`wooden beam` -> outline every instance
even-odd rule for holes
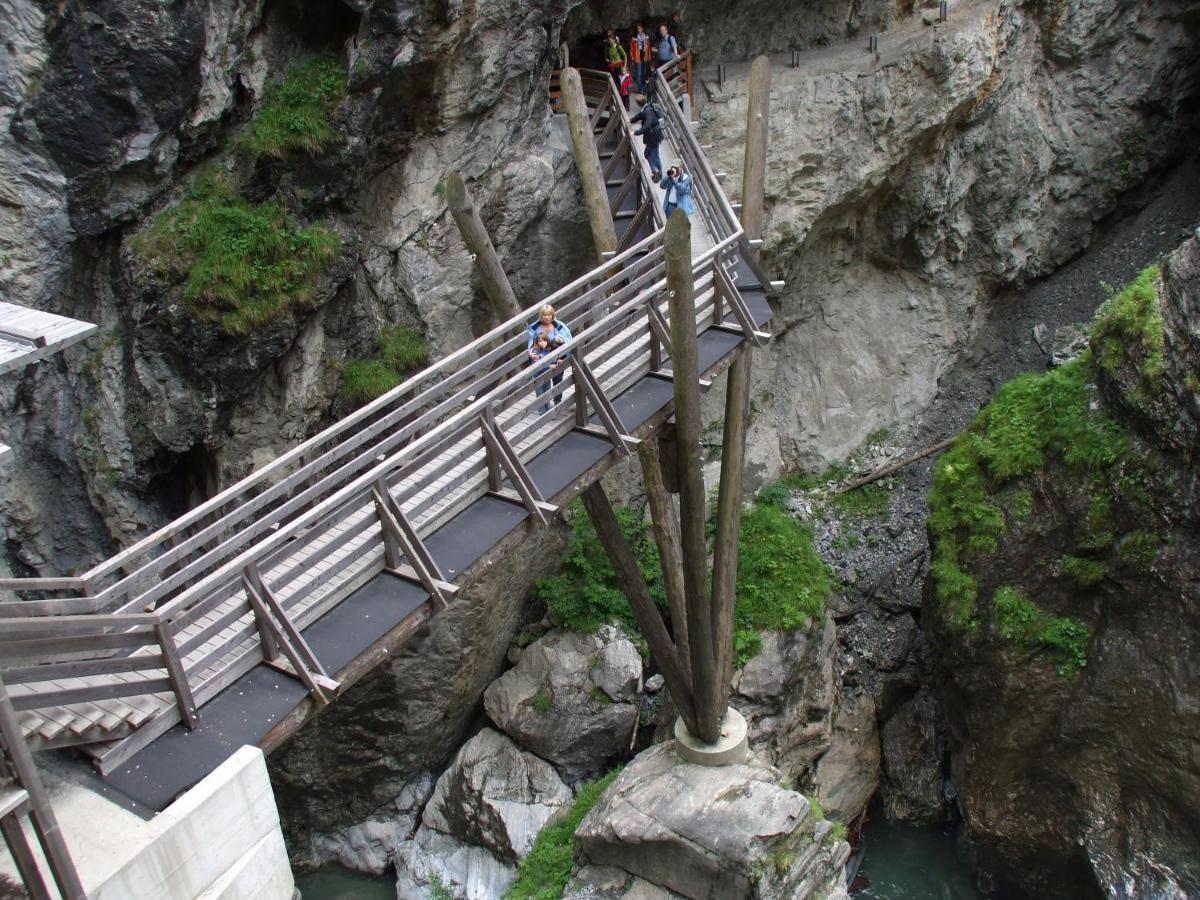
[[[164,658],[165,666],[181,717],[186,727],[190,730],[195,728],[198,723],[196,704],[178,649],[174,641],[173,631],[170,623],[164,622],[155,625],[155,633]]]
[[[372,491],[382,528],[390,533],[403,552],[424,588],[430,595],[436,609],[443,609],[451,599],[440,590],[440,584],[446,581],[423,543],[390,495],[384,482],[375,486]]]
[[[707,743],[716,743],[727,700],[717,677],[711,620],[705,526],[706,500],[700,451],[701,422],[698,357],[690,235],[692,222],[682,210],[676,210],[668,219],[665,230],[665,252],[671,336],[674,402],[680,482],[681,540],[685,588],[687,596],[687,623],[697,730],[688,729],[694,736]]]
[[[581,178],[592,231],[598,254],[618,249],[617,237],[609,208],[604,176],[601,169],[583,92],[579,72],[574,68],[566,68],[561,78],[564,106],[567,113],[577,167]]]
[[[515,488],[532,516],[543,526],[549,521],[544,508],[545,500],[517,454],[498,427],[492,427],[481,417],[480,424],[487,452],[495,455],[503,467],[507,470]]]
[[[650,438],[639,445],[639,458],[650,509],[654,537],[659,550],[661,566],[671,619],[672,631],[680,664],[685,671],[690,671],[691,663],[688,635],[686,597],[681,550],[681,542],[676,508],[665,485],[659,461],[660,448],[657,438]]]
[[[287,617],[278,603],[271,595],[256,566],[252,564],[247,567],[246,578],[248,598],[257,618],[264,622],[292,667],[294,676],[300,680],[321,705],[326,705],[332,699],[316,675],[325,675],[318,662],[314,671],[301,647],[308,651],[307,645],[301,637],[299,646],[291,640],[286,630]],[[269,660],[272,664],[278,660]],[[315,656],[311,659],[315,664]]]
[[[694,709],[694,698],[689,678],[679,659],[676,646],[672,641],[639,567],[635,554],[626,539],[606,494],[598,480],[582,493],[581,498],[616,573],[622,590],[626,595],[651,652],[661,671],[673,701],[691,733],[695,734],[696,720]]]
[[[749,404],[752,346],[744,343],[730,369],[727,384],[720,482],[714,554],[712,597],[712,623],[716,661],[722,689],[728,689],[732,676],[733,625],[742,505],[742,489]]]
[[[765,171],[768,133],[768,115],[771,72],[769,58],[764,55],[756,58],[751,67],[747,103],[747,120],[742,189],[741,221],[748,240],[761,240],[763,235]],[[755,249],[753,253],[757,261],[759,251]]]
[[[446,185],[447,205],[466,245],[475,258],[475,267],[484,289],[498,318],[504,320],[520,315],[521,309],[493,244],[460,172],[453,170],[447,174]]]

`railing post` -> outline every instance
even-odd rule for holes
[[[187,674],[174,641],[173,628],[169,622],[160,622],[154,626],[156,636],[162,652],[167,673],[174,692],[182,720],[188,729],[194,729],[198,723],[195,701],[188,681]]]

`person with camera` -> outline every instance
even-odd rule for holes
[[[677,208],[683,210],[689,217],[694,214],[695,210],[692,194],[692,181],[690,177],[683,169],[682,161],[677,160],[672,163],[660,185],[665,190],[664,203],[664,212],[668,219]]]

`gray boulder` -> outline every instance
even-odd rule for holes
[[[583,866],[574,876],[563,893],[562,900],[678,900],[681,895],[615,867],[607,866]]]
[[[450,766],[439,779],[422,817],[423,825],[475,845],[482,846],[504,861],[515,863],[529,852],[537,834],[547,821],[570,804],[573,795],[550,764],[520,749],[508,737],[490,729],[484,729],[464,744]]]
[[[525,649],[516,666],[490,685],[484,695],[484,706],[493,723],[520,744],[553,764],[568,782],[603,771],[628,755],[636,735],[642,670],[641,658],[633,645],[616,627],[604,626],[593,635],[553,631]]]
[[[826,894],[845,887],[844,864],[849,852],[848,844],[837,839],[826,821],[814,822],[806,797],[785,787],[785,777],[776,769],[752,758],[748,764],[706,768],[682,762],[671,742],[643,751],[609,787],[576,830],[576,854],[579,864],[615,867],[688,898],[786,897],[795,900]]]
[[[732,703],[747,719],[751,749],[779,768],[795,783],[804,778],[815,761],[829,749],[833,732],[833,710],[840,682],[834,664],[836,657],[836,629],[830,617],[790,632],[765,632],[762,636],[762,651],[734,675]]]
[[[485,849],[467,844],[455,837],[422,825],[413,840],[405,842],[397,849],[395,857],[397,900],[441,900],[447,892],[459,900],[494,900],[501,897],[516,877],[516,868],[499,860]]]
[[[880,740],[883,759],[883,778],[881,790],[886,815],[890,820],[919,825],[935,824],[945,820],[949,812],[942,767],[946,747],[937,727],[938,718],[935,699],[929,691],[922,691],[902,706],[882,727]]]
[[[830,749],[818,760],[811,781],[817,797],[827,814],[840,820],[849,821],[862,812],[878,787],[880,774],[880,748],[874,701],[868,693],[853,695],[842,692],[833,719],[833,736]]]

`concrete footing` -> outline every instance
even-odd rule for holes
[[[748,731],[745,719],[736,709],[729,707],[721,724],[719,740],[713,744],[705,743],[692,736],[682,718],[677,719],[675,725],[675,738],[677,751],[684,760],[698,765],[709,766],[722,766],[744,763],[748,757]]]

